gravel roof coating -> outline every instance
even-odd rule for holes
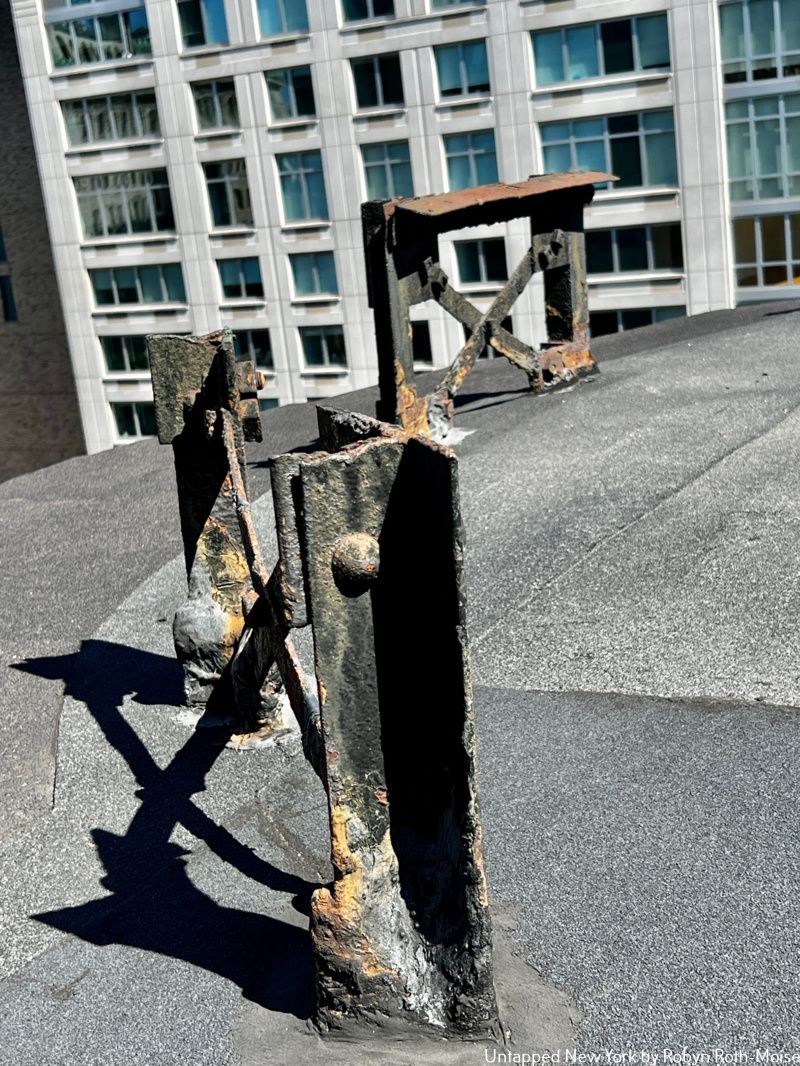
[[[800,305],[781,303],[675,321],[596,342],[601,374],[573,389],[532,398],[521,374],[499,360],[476,368],[457,410],[461,480],[488,875],[495,910],[512,916],[510,937],[561,1006],[543,1048],[737,1050],[800,1049],[798,947],[800,669],[797,548],[800,538]],[[403,1049],[321,1051],[304,1030],[310,961],[305,933],[308,894],[329,876],[324,796],[291,742],[240,756],[191,731],[171,646],[170,622],[185,586],[170,450],[148,442],[70,461],[0,485],[0,544],[4,561],[0,701],[0,1063],[29,1064],[203,1063],[230,1066],[293,1061],[301,1051],[343,1062],[435,1062]],[[315,443],[315,416],[310,404],[267,412],[264,444],[249,447],[250,479],[266,556],[275,557],[267,456]],[[372,414],[374,389],[335,401]],[[484,1053],[469,1047],[446,1060],[477,1064]]]

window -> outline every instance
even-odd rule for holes
[[[235,88],[233,79],[220,79],[209,81],[192,83],[192,89],[198,121],[198,126],[200,130],[222,128],[239,127],[240,123]]]
[[[736,266],[736,282],[739,287],[800,285],[800,214],[777,214],[750,218],[737,218],[733,220],[733,230]]]
[[[258,257],[247,257],[221,260],[217,261],[224,298],[229,299],[234,298],[263,297],[264,292]]]
[[[638,328],[671,319],[685,316],[687,310],[682,306],[663,307],[594,312],[590,313],[590,335],[595,337]]]
[[[161,266],[121,267],[106,269],[94,269],[89,272],[95,295],[98,306],[148,303],[175,302],[186,302],[186,297],[182,272],[180,264],[169,264]]]
[[[587,273],[613,273],[631,271],[682,271],[684,266],[680,223],[587,231],[586,236]]]
[[[454,6],[462,6],[466,3],[469,3],[471,7],[474,4],[481,4],[485,3],[485,0],[431,0],[431,6],[433,10]]]
[[[147,17],[144,7],[132,10],[47,24],[47,32],[54,66],[59,67],[110,61],[137,56],[151,56],[151,45]]]
[[[135,403],[110,403],[115,422],[118,438],[133,439],[144,437],[155,436],[157,432],[154,409],[154,404],[150,402],[139,402]]]
[[[399,55],[395,53],[353,60],[351,62],[358,106],[360,109],[384,106],[404,106],[404,96]]]
[[[118,140],[161,136],[160,126],[154,91],[145,91],[61,102],[69,142],[71,146]]]
[[[308,31],[308,20],[305,0],[258,0],[258,10],[260,27],[262,36],[293,32],[298,33],[304,33]]]
[[[324,326],[322,327],[300,327],[299,331],[300,335],[305,365],[308,368],[328,367],[343,368],[347,367],[347,360],[342,326]]]
[[[149,371],[149,365],[145,336],[106,336],[100,338],[107,370],[111,372],[140,371]]]
[[[396,141],[362,146],[362,153],[368,198],[372,200],[384,200],[403,197],[410,197],[414,195],[408,141]]]
[[[660,110],[565,122],[542,124],[540,128],[543,147],[544,167],[546,171],[589,170],[608,171],[620,177],[614,187],[627,187],[678,184],[673,115],[672,110]]]
[[[441,97],[448,97],[490,92],[490,84],[487,55],[485,42],[481,40],[434,48],[440,93]]]
[[[433,362],[429,324],[427,321],[417,321],[411,323],[413,360],[415,364],[423,364],[432,366]]]
[[[390,18],[394,17],[394,5],[393,0],[343,0],[343,12],[345,21],[351,21],[379,17]]]
[[[443,137],[447,164],[449,190],[454,191],[478,185],[495,183],[498,179],[494,134],[491,130],[471,133],[447,135]]]
[[[536,73],[536,83],[540,86],[598,76],[652,70],[667,70],[670,66],[668,27],[666,13],[584,25],[531,33]]]
[[[272,115],[275,121],[315,117],[316,111],[310,67],[305,66],[279,70],[265,72]]]
[[[224,0],[178,0],[178,11],[184,48],[191,48],[209,45],[225,45],[229,41],[224,5]]]
[[[13,292],[12,282],[9,276],[5,275],[0,277],[0,305],[2,309],[3,320],[8,323],[17,322],[17,312]]]
[[[166,170],[158,169],[74,178],[84,237],[89,238],[170,230],[174,230],[174,220]]]
[[[204,164],[205,174],[214,227],[218,227],[239,225],[244,226],[252,226],[254,222],[244,159],[237,159],[228,161]]]
[[[279,406],[279,399],[272,397],[259,397],[258,402],[259,410],[264,411],[274,409]]]
[[[307,220],[328,220],[328,210],[320,151],[313,151],[276,156],[278,165],[285,217],[287,222]]]
[[[726,104],[726,119],[731,199],[736,201],[800,196],[800,93],[781,96],[766,96],[734,101]]]
[[[269,330],[238,330],[234,336],[241,357],[252,359],[256,366],[261,369],[268,370],[274,370],[274,366]]]
[[[720,21],[723,80],[730,83],[794,76],[800,74],[800,6],[796,0],[738,0],[720,5]]]
[[[289,255],[293,276],[295,293],[299,296],[322,295],[338,295],[338,287],[334,256],[332,251]]]
[[[508,276],[504,238],[489,239],[455,242],[455,248],[458,265],[459,278],[462,283],[480,283],[497,282],[506,283]]]

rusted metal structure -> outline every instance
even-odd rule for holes
[[[450,450],[369,418],[320,409],[321,453],[277,456],[271,469],[280,560],[270,574],[256,538],[246,487],[244,441],[260,438],[254,403],[255,368],[236,361],[230,330],[203,338],[151,337],[149,342],[159,439],[174,446],[190,596],[175,618],[176,647],[186,669],[189,696],[234,709],[246,728],[279,729],[279,696],[284,688],[301,729],[305,754],[326,788],[329,801],[333,881],[312,897],[311,931],[316,965],[316,1022],[322,1030],[339,1029],[352,1020],[410,1023],[441,1032],[484,1036],[498,1027],[492,972],[490,927],[478,805],[457,460]],[[309,624],[313,627],[315,687],[304,673],[291,639],[291,629]],[[409,655],[423,684],[408,686]],[[410,588],[424,589],[424,606],[408,593]]]
[[[594,370],[589,341],[583,209],[592,200],[595,184],[615,180],[612,175],[596,172],[538,175],[520,183],[482,186],[456,192],[387,201],[371,201],[361,206],[370,305],[374,312],[379,369],[380,398],[377,417],[419,435],[441,439],[447,435],[453,416],[453,399],[487,344],[526,373],[532,390],[538,391],[567,383]],[[482,313],[451,285],[439,262],[438,235],[463,227],[493,224],[521,217],[531,218],[531,246],[489,309]],[[438,387],[428,395],[418,396],[414,376],[411,306],[433,299],[464,326],[470,334]],[[538,352],[503,329],[502,323],[534,274],[543,271],[548,342]]]

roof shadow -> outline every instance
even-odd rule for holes
[[[96,827],[91,834],[106,872],[99,883],[112,894],[86,903],[34,915],[36,920],[97,945],[119,944],[179,959],[221,976],[239,986],[244,996],[269,1010],[307,1018],[311,1013],[313,965],[308,931],[272,917],[221,905],[196,887],[187,874],[186,852],[170,840],[176,826],[181,825],[240,874],[276,892],[292,894],[294,908],[307,915],[311,894],[318,885],[280,869],[260,857],[194,804],[191,796],[205,790],[205,778],[222,751],[231,731],[213,726],[196,730],[163,770],[120,710],[126,695],[143,704],[182,703],[181,670],[173,659],[106,641],[84,641],[78,653],[23,661],[13,668],[47,678],[64,678],[66,693],[85,703],[109,743],[126,760],[137,782],[136,797],[142,802],[125,833],[118,835]]]

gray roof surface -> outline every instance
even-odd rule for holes
[[[520,374],[500,361],[477,367],[457,413],[462,492],[488,874],[494,907],[513,916],[510,936],[558,1006],[555,1040],[587,1050],[666,1047],[799,1049],[798,756],[800,689],[797,544],[800,539],[800,349],[794,303],[703,315],[597,341],[602,373],[576,388],[534,399]],[[329,877],[324,797],[291,741],[244,754],[219,750],[212,731],[192,731],[171,646],[170,622],[185,583],[170,450],[149,442],[62,464],[0,485],[0,537],[6,610],[0,622],[0,768],[0,1061],[18,1065],[293,1062],[298,1048],[324,1055],[301,1025],[308,1008],[307,900],[314,886]],[[252,494],[268,491],[268,455],[314,444],[316,419],[311,405],[268,412],[264,444],[249,448]],[[267,557],[275,556],[269,494],[255,507]],[[371,1061],[419,1062],[410,1052],[381,1050]],[[336,401],[372,413],[373,391]],[[330,1062],[357,1062],[355,1051],[323,1052]],[[484,1061],[475,1049],[460,1049],[459,1063]]]

